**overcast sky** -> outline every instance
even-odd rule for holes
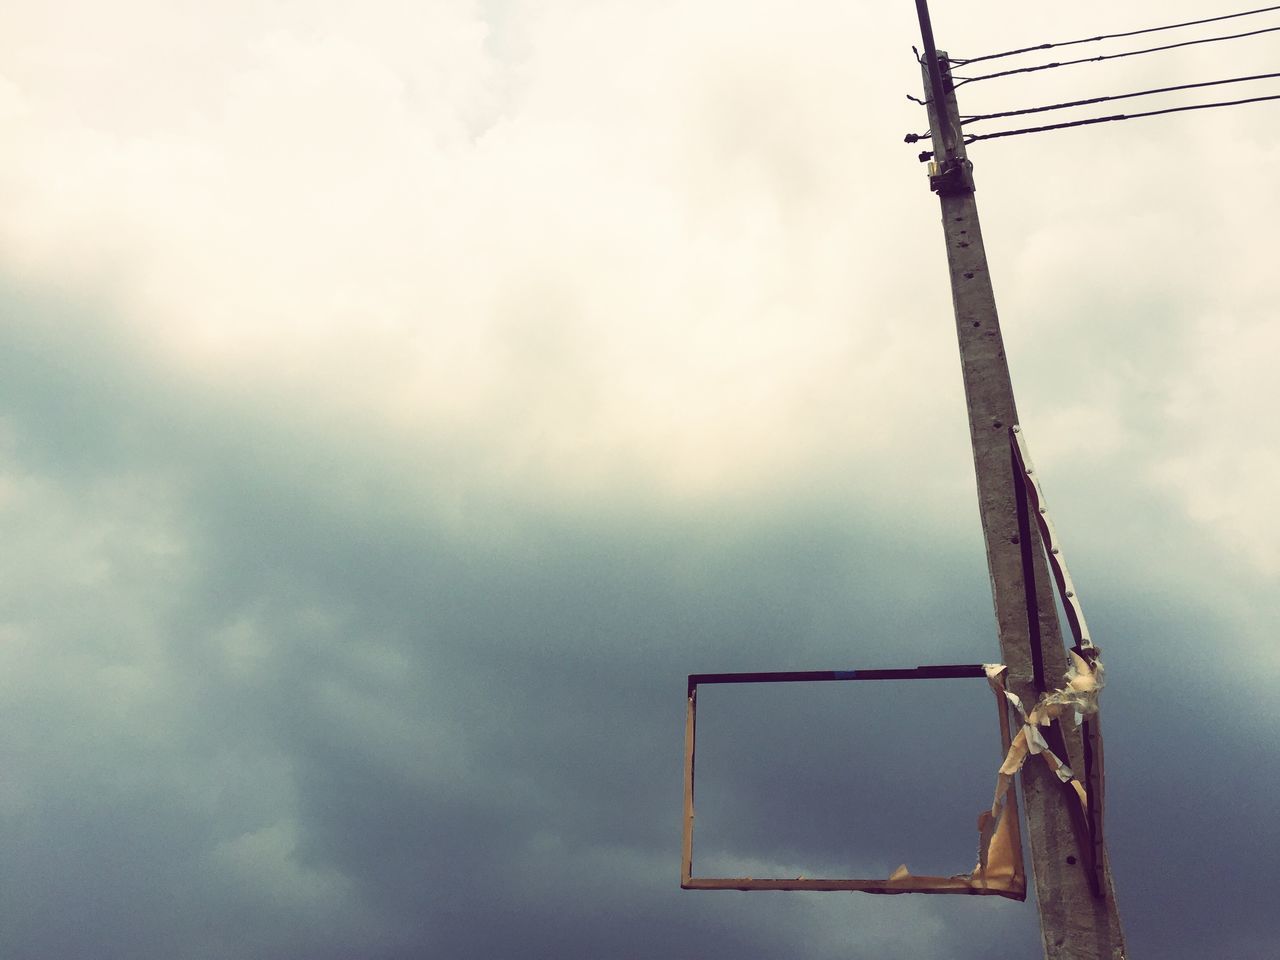
[[[0,956],[14,960],[533,958],[969,958],[1038,955],[1036,907],[993,898],[680,891],[678,886],[685,676],[691,672],[908,666],[998,659],[936,201],[904,133],[923,130],[913,4],[774,0],[119,0],[8,1],[0,47]],[[1275,222],[1280,215],[1280,107],[1266,103],[975,144],[971,153],[1020,412],[1095,638],[1105,652],[1109,844],[1131,956],[1273,958],[1280,604],[1280,439]],[[999,759],[991,696],[980,680],[721,692],[706,698],[698,866],[796,876],[967,872]],[[961,108],[977,112],[1277,70],[1280,33],[966,86]],[[937,42],[960,57],[1236,11],[1226,0],[1131,5],[934,1]],[[1068,51],[1108,52],[1280,25],[1274,14]],[[1280,92],[1274,81],[1104,105],[1105,113]]]

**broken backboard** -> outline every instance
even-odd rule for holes
[[[987,815],[979,819],[978,862],[970,872],[948,876],[916,876],[900,868],[886,879],[822,878],[693,877],[692,870],[697,693],[699,685],[726,684],[817,682],[866,680],[987,679],[988,673],[984,665],[948,665],[905,669],[701,674],[688,676],[684,776],[684,821],[681,886],[686,889],[858,891],[883,894],[920,893],[994,895],[1024,901],[1026,889],[1015,789],[1010,782],[1002,812],[996,822]],[[1008,751],[1011,740],[1010,723],[1006,699],[997,692],[997,706],[1002,751]]]

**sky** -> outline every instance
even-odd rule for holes
[[[679,890],[685,675],[697,672],[895,667],[998,659],[936,199],[904,134],[924,130],[912,3],[647,0],[228,0],[6,3],[0,45],[0,532],[0,956],[14,960],[206,958],[881,958],[1033,956],[1040,950],[1035,906],[994,898]],[[1280,432],[1274,222],[1280,213],[1278,107],[1264,103],[978,143],[970,151],[1021,421],[1107,673],[1108,844],[1131,956],[1275,957],[1270,855],[1280,844],[1276,819]],[[794,876],[967,872],[1000,757],[989,691],[978,681],[719,691],[702,701],[697,865]],[[964,86],[961,109],[974,113],[1276,70],[1278,33]],[[961,57],[1236,11],[1221,0],[1175,1],[1154,8],[934,1],[937,44]],[[1106,113],[1280,92],[1273,81],[1105,105]],[[1274,13],[1177,33],[1181,39],[1280,25]],[[1111,52],[1157,44],[1173,33],[1068,49]]]

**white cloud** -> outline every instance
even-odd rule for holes
[[[486,47],[487,25],[465,5],[438,9],[429,24],[331,11],[288,26],[243,15],[185,69],[205,93],[154,106],[145,125],[86,106],[111,88],[122,103],[154,66],[146,57],[88,82],[30,70],[13,81],[8,129],[19,149],[0,168],[0,189],[10,209],[3,249],[26,274],[108,291],[165,361],[203,377],[351,406],[410,430],[464,430],[482,437],[494,468],[589,487],[611,483],[620,463],[677,490],[709,491],[796,469],[824,448],[884,444],[901,377],[897,361],[920,333],[891,304],[908,268],[903,230],[887,231],[886,202],[869,188],[886,151],[869,151],[854,122],[840,117],[846,89],[864,83],[867,67],[849,59],[827,22],[787,19],[781,45],[761,31],[778,13],[771,4],[749,4],[727,20],[715,12],[609,4],[538,7],[509,13],[504,30],[523,36],[526,59],[499,64]],[[183,42],[191,25],[160,19],[152,43]],[[872,254],[886,243],[902,243],[900,262],[886,277]]]
[[[1280,508],[1272,494],[1280,471],[1280,425],[1264,412],[1280,408],[1280,386],[1275,377],[1273,359],[1280,344],[1280,330],[1269,310],[1247,318],[1211,315],[1198,324],[1195,337],[1197,361],[1192,369],[1184,371],[1165,411],[1176,432],[1189,441],[1182,449],[1171,451],[1154,467],[1154,478],[1179,496],[1194,519],[1202,523],[1227,550],[1248,556],[1263,573],[1280,574]]]

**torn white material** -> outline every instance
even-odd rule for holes
[[[1064,686],[1041,696],[1033,709],[1028,714],[1019,696],[1005,689],[1006,666],[1001,664],[983,665],[992,688],[1011,703],[1022,721],[1022,726],[1012,742],[1000,768],[989,820],[985,814],[981,826],[979,864],[986,865],[989,846],[999,825],[1013,776],[1021,770],[1028,756],[1039,755],[1061,781],[1072,784],[1083,810],[1087,811],[1088,794],[1069,766],[1050,749],[1039,728],[1051,724],[1054,719],[1069,720],[1078,726],[1084,716],[1097,713],[1099,693],[1103,685],[1103,667],[1096,654],[1096,646],[1084,651],[1092,657],[1088,660],[1073,650],[1069,651],[1071,659]]]

